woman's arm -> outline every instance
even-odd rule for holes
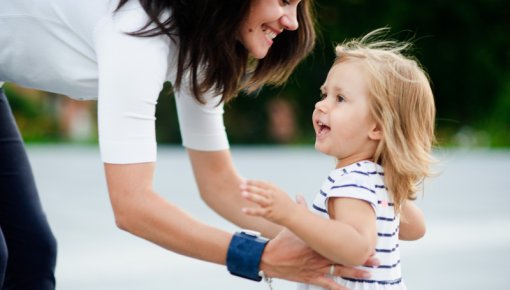
[[[187,149],[191,162],[195,177],[202,199],[213,209],[223,217],[242,228],[256,230],[266,237],[271,238],[275,237],[283,228],[262,218],[248,216],[242,213],[241,208],[248,206],[254,206],[240,195],[240,186],[244,181],[238,174],[232,161],[231,155],[229,150],[217,151],[200,151]]]
[[[226,248],[231,238],[231,234],[209,226],[198,221],[174,205],[170,203],[153,191],[152,184],[154,169],[154,163],[140,163],[138,164],[105,164],[106,175],[111,202],[117,226],[122,229],[159,245],[169,250],[188,256],[203,260],[220,264],[225,264]]]
[[[244,212],[251,215],[264,217],[289,229],[320,254],[338,264],[349,265],[362,265],[374,252],[377,240],[377,234],[374,210],[367,202],[350,198],[330,198],[328,211],[332,215],[330,220],[322,218],[299,206],[290,199],[287,194],[274,185],[259,181],[249,181],[244,188],[243,194],[248,200],[257,203],[259,207],[244,208]]]
[[[405,200],[401,207],[401,214],[399,230],[399,240],[407,240],[409,241],[421,239],[425,235],[426,229],[425,220],[422,212],[411,200]]]
[[[152,182],[154,170],[154,163],[124,164],[111,164],[106,163],[105,168],[110,198],[115,217],[115,221],[120,228],[174,252],[202,260],[225,265],[227,250],[233,235],[226,232],[204,224],[196,220],[174,205],[168,202],[152,190]],[[283,279],[314,284],[334,290],[346,290],[324,275],[328,272],[331,262],[320,256],[308,247],[303,242],[287,231],[283,231],[274,239],[269,241],[261,257],[260,269],[269,276]],[[334,274],[352,277],[363,277],[365,272],[349,268],[337,267]]]

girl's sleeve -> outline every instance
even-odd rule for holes
[[[331,185],[325,201],[325,208],[327,209],[328,199],[332,197],[344,197],[357,199],[365,201],[370,204],[375,212],[377,207],[378,199],[375,189],[375,185],[371,180],[368,173],[362,172],[350,172],[336,179]]]
[[[95,45],[98,67],[98,128],[100,149],[103,162],[121,164],[151,162],[156,161],[155,109],[158,97],[167,76],[169,47],[169,41],[167,37],[141,37],[131,36],[125,33],[138,30],[147,20],[144,12],[135,9],[116,13],[114,17],[106,18],[97,28],[95,34]]]

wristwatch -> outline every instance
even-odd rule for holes
[[[226,259],[227,268],[231,274],[241,277],[256,281],[261,281],[262,278],[259,274],[259,270],[262,253],[269,240],[261,236],[261,234],[255,231],[246,230],[242,230],[235,233],[232,238],[227,253],[227,261]]]

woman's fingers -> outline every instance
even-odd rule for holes
[[[319,276],[311,283],[322,287],[326,289],[333,290],[350,290],[336,283],[333,279],[326,276]]]
[[[348,290],[348,289],[336,283],[329,275],[325,275],[329,270],[331,263],[326,259],[316,253],[301,240],[291,232],[285,229],[267,244],[261,260],[261,270],[270,277],[275,277],[305,283],[317,285],[327,289],[338,290]]]
[[[374,254],[362,265],[370,267],[377,266],[381,265],[380,264],[380,261],[376,258],[374,256]]]
[[[332,275],[339,276],[356,279],[365,279],[370,277],[370,275],[368,271],[362,270],[357,268],[346,266],[335,264],[334,270],[334,274]],[[371,256],[364,264],[364,266],[371,267],[380,265],[379,264],[379,260]],[[327,270],[328,274],[331,268],[331,267]]]
[[[359,269],[352,267],[345,266],[336,264],[334,268],[334,276],[338,276],[356,279],[365,278],[369,278],[370,276],[369,272]],[[324,271],[329,274],[330,269],[329,267]]]

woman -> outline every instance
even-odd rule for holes
[[[206,261],[227,265],[232,274],[260,281],[259,269],[269,276],[311,283],[334,289],[342,289],[325,276],[331,263],[315,254],[299,240],[285,231],[269,242],[245,233],[230,234],[197,221],[153,191],[152,183],[156,157],[154,114],[158,95],[165,80],[174,83],[181,132],[202,197],[218,213],[242,227],[259,230],[267,237],[275,237],[277,232],[264,232],[265,221],[243,216],[239,209],[244,205],[239,189],[242,179],[233,166],[222,119],[222,103],[235,96],[239,89],[254,90],[268,83],[283,83],[296,65],[313,49],[315,38],[309,0],[165,1],[161,0],[119,1],[92,0],[79,2],[64,0],[0,0],[0,81],[9,81],[24,86],[62,94],[81,100],[98,99],[99,143],[112,206],[118,227],[172,251]],[[53,289],[56,245],[40,205],[24,149],[3,91],[0,101],[0,191],[0,285],[10,289]],[[357,276],[364,273],[336,266],[336,274]]]

